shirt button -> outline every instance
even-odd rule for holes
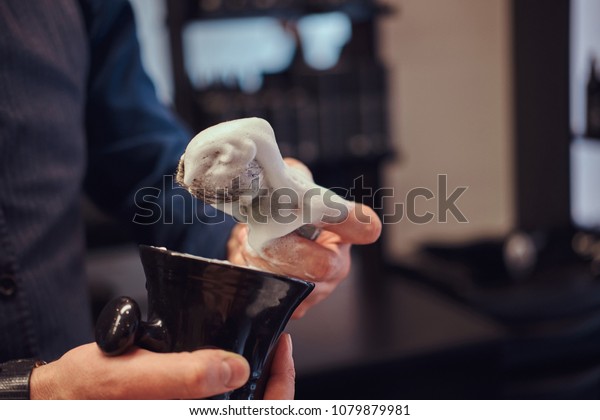
[[[16,291],[16,283],[13,276],[8,274],[0,275],[0,296],[9,297],[13,296]]]

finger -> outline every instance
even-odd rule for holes
[[[379,237],[381,233],[382,227],[381,221],[375,212],[368,206],[358,203],[352,203],[348,216],[342,222],[328,223],[323,223],[318,226],[335,233],[340,236],[343,242],[354,244],[369,244],[375,242]]]
[[[243,266],[247,265],[242,252],[246,245],[243,241],[247,238],[247,225],[238,223],[232,230],[229,238],[227,244],[227,260],[234,265]]]
[[[204,398],[225,393],[242,386],[247,382],[250,370],[247,361],[240,355],[220,350],[202,350],[186,353],[167,353],[161,354],[138,349],[129,356],[132,370],[129,380],[132,384],[130,398],[147,398],[151,399],[174,398],[181,399]],[[126,369],[127,358],[123,358],[121,368]]]
[[[290,334],[283,334],[279,340],[274,356],[271,368],[270,376],[267,384],[264,399],[269,400],[293,400],[295,391],[295,369],[292,355],[293,347]]]
[[[224,393],[240,387],[246,382],[249,376],[249,365],[241,356],[220,350],[201,350],[189,353],[168,353],[162,354],[137,349],[125,357],[113,358],[114,363],[112,367],[117,368],[121,375],[127,383],[121,385],[129,385],[126,398],[137,399],[183,399],[204,398]]]
[[[348,273],[350,266],[350,244],[339,244],[339,237],[331,232],[322,232],[317,241],[312,241],[294,234],[287,235],[272,241],[264,247],[259,255],[246,248],[244,252],[244,257],[249,264],[259,268],[285,275],[311,281],[325,282],[343,279]]]
[[[353,203],[348,216],[344,221],[330,224],[324,223],[321,225],[326,229],[336,233],[341,237],[344,242],[355,244],[367,244],[375,242],[379,238],[382,228],[381,221],[375,212],[368,206],[358,203]],[[291,167],[299,170],[305,174],[312,180],[313,178],[311,171],[305,164],[298,160],[293,158],[285,158],[284,161]]]
[[[313,176],[311,171],[310,170],[305,164],[298,160],[294,158],[287,157],[283,159],[285,160],[284,161],[288,166],[298,170],[308,177],[311,180],[313,180]]]

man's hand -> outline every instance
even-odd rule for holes
[[[243,386],[247,382],[249,375],[249,365],[241,355],[220,350],[202,350],[180,353],[156,353],[136,348],[123,355],[115,357],[105,356],[93,342],[76,348],[68,352],[56,361],[34,369],[31,376],[30,387],[32,399],[197,399],[221,394]],[[283,336],[275,353],[271,377],[267,385],[265,398],[274,399],[286,399],[293,398],[294,381],[290,338]]]
[[[262,257],[248,246],[248,225],[239,224],[234,227],[227,245],[229,261],[237,265],[250,266],[281,274],[314,282],[316,285],[315,289],[294,313],[294,318],[302,317],[310,307],[327,297],[348,274],[350,267],[350,248],[352,244],[368,244],[376,241],[380,235],[382,226],[379,218],[372,209],[364,205],[356,203],[345,220],[334,224],[323,224],[319,226],[323,230],[315,241],[308,240],[294,233],[272,241],[262,251]],[[301,163],[293,159],[285,159],[287,164],[306,172],[310,177],[310,171]]]

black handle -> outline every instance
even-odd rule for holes
[[[115,356],[122,354],[134,345],[156,352],[166,352],[170,350],[170,341],[168,333],[161,319],[153,319],[146,322],[142,321],[140,309],[136,301],[132,298],[123,296],[112,300],[104,307],[96,323],[95,334],[96,343],[106,355]]]

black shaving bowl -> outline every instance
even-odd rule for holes
[[[156,352],[171,352],[192,351],[205,348],[218,348],[242,354],[249,362],[251,370],[250,380],[241,388],[217,397],[224,399],[259,399],[263,397],[268,361],[275,344],[295,309],[310,293],[315,285],[311,283],[254,269],[236,266],[223,261],[211,260],[154,247],[141,245],[140,250],[141,260],[145,272],[148,297],[148,321],[142,321],[138,304],[133,299],[126,297],[116,298],[105,306],[96,324],[96,343],[106,355],[117,356],[134,345]]]

